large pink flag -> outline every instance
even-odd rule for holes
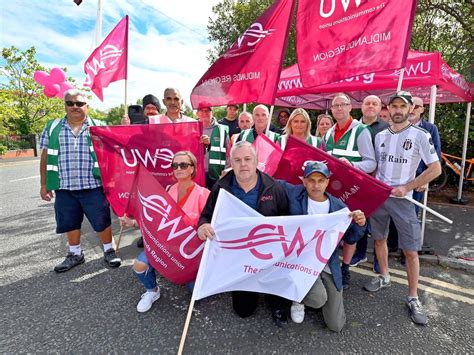
[[[288,141],[277,170],[274,175],[275,178],[283,179],[294,184],[302,184],[301,178],[304,172],[302,168],[307,161],[326,161],[332,174],[330,178],[330,183],[327,190],[333,195],[338,198],[348,206],[351,210],[360,209],[368,216],[380,206],[390,195],[392,188],[371,176],[345,163],[321,150],[291,136],[289,136]]]
[[[307,88],[367,73],[399,68],[404,66],[410,41],[413,22],[416,6],[416,0],[329,0],[299,0],[297,14],[296,26],[297,38],[296,37],[298,63],[303,83]]]
[[[267,136],[263,134],[259,134],[253,143],[257,153],[258,165],[258,169],[267,174],[271,176],[274,174],[278,167],[281,157],[283,153],[282,149],[276,144],[271,141]]]
[[[164,187],[175,183],[171,166],[172,158],[176,152],[183,150],[189,150],[196,156],[198,163],[196,181],[200,186],[205,186],[204,169],[204,155],[203,146],[199,143],[199,139],[202,134],[202,124],[196,121],[189,123],[163,124],[155,125],[140,125],[105,127],[91,127],[90,131],[100,170],[105,194],[115,214],[122,217],[126,208],[138,165],[142,165],[155,176]]]
[[[103,96],[102,89],[105,88],[112,82],[127,78],[128,32],[128,15],[123,18],[104,40],[99,47],[96,48],[86,61],[84,65],[84,70],[86,74],[86,80],[83,86],[89,87],[102,102]]]
[[[204,244],[197,236],[197,232],[188,220],[187,216],[161,185],[156,177],[139,165],[130,198],[130,202],[127,209],[127,214],[135,217],[139,225],[144,241],[144,249],[148,259],[153,268],[166,278],[175,283],[180,284],[195,280]]]
[[[198,82],[191,94],[192,107],[197,108],[199,104],[205,102],[207,106],[216,106],[252,102],[257,102],[271,105],[276,91],[276,87],[284,56],[289,28],[293,12],[294,0],[277,0],[241,35],[225,54],[218,59],[208,70]]]

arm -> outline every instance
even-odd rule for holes
[[[375,153],[370,132],[368,128],[364,128],[360,134],[357,139],[357,144],[358,150],[362,158],[362,161],[353,163],[353,166],[360,170],[369,174],[373,172],[376,169],[377,165],[375,158]]]
[[[209,196],[199,219],[198,224],[199,228],[198,229],[198,236],[201,240],[212,239],[214,235],[214,231],[210,223],[211,223],[212,217],[217,199],[218,193],[220,188],[215,184]]]
[[[420,175],[408,184],[397,187],[392,190],[392,195],[399,197],[403,197],[410,191],[427,184],[441,174],[441,165],[439,161],[435,161],[434,163],[428,164],[427,169]]]
[[[51,191],[47,191],[46,185],[47,163],[47,149],[43,149],[41,153],[40,164],[40,183],[41,181],[40,194],[41,198],[46,201],[51,201],[51,200],[54,196],[53,192]]]

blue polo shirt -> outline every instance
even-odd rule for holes
[[[235,176],[232,177],[231,186],[232,194],[247,205],[255,210],[257,210],[258,197],[259,193],[259,189],[261,182],[261,178],[259,175],[256,186],[248,192],[245,192],[238,184]]]

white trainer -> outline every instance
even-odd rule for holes
[[[291,318],[294,323],[302,323],[304,320],[305,312],[305,308],[304,304],[296,302],[293,302],[291,308]]]
[[[141,297],[141,299],[137,305],[137,311],[141,313],[146,312],[151,308],[154,302],[160,298],[160,289],[158,288],[156,292],[150,291],[145,292]]]

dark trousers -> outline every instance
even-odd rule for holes
[[[248,317],[255,313],[258,303],[259,297],[259,293],[254,292],[242,291],[232,291],[232,303],[234,311],[242,318]],[[270,308],[272,312],[278,310],[284,310],[286,313],[291,304],[291,301],[282,297],[277,296],[268,294],[265,294],[265,298],[268,303]]]

